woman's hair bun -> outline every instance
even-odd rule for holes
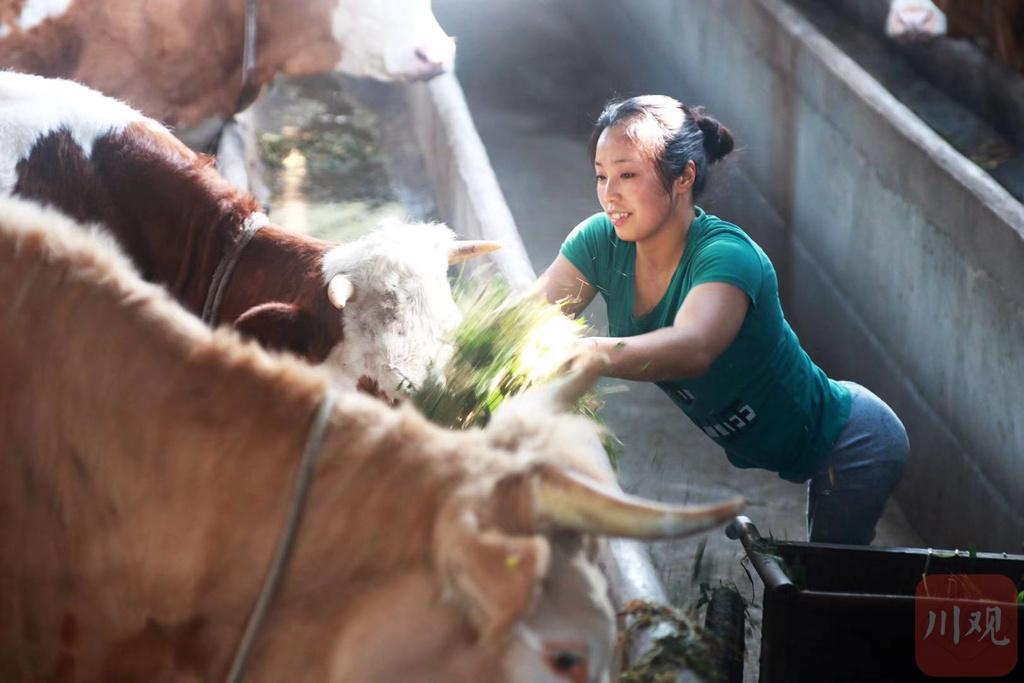
[[[734,149],[734,140],[730,130],[714,118],[703,113],[699,109],[695,114],[695,123],[704,134],[704,145],[707,156],[708,162],[714,163],[729,154]]]

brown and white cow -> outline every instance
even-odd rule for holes
[[[285,356],[271,356],[226,330],[210,330],[171,301],[164,290],[138,279],[125,257],[51,209],[9,198],[0,201],[0,406],[0,681],[223,681],[286,517],[306,432],[329,384],[323,371]],[[394,410],[355,392],[341,393],[331,413],[291,559],[248,661],[247,681],[393,681],[606,682],[615,621],[592,553],[595,533],[654,538],[691,533],[734,514],[736,503],[682,509],[628,498],[607,488],[615,478],[590,457],[600,448],[595,424],[566,410],[598,373],[602,364],[592,358],[572,375],[508,402],[485,430],[450,432],[430,424],[407,406]]]
[[[126,0],[0,0],[0,68],[76,80],[120,99],[170,126],[193,126],[212,118],[223,120],[235,112],[242,87],[245,0],[177,0],[173,2]],[[412,80],[428,78],[451,68],[455,42],[444,33],[431,12],[429,0],[258,0],[254,82],[263,86],[277,74],[302,75],[333,70],[385,80]]]
[[[239,253],[231,250],[253,221],[266,222],[253,198],[224,181],[206,157],[190,151],[159,124],[122,103],[73,82],[0,71],[0,195],[11,194],[54,205],[78,220],[99,222],[108,227],[147,280],[165,285],[188,309],[196,313],[212,310],[211,301],[220,300],[218,316],[270,348],[289,350],[315,362],[326,362],[340,383],[354,386],[358,382],[393,399],[399,387],[421,383],[431,363],[443,361],[447,351],[445,335],[460,319],[446,276],[449,261],[465,256],[466,243],[456,242],[447,227],[432,225],[393,226],[348,244],[332,244],[266,224]],[[212,284],[219,268],[228,273],[221,298]],[[235,252],[238,260],[233,272],[223,268]]]
[[[997,60],[1018,71],[1024,71],[1024,2],[1014,0],[891,0],[886,20],[886,34],[890,37],[902,40],[923,40],[943,36],[972,39],[991,52]]]

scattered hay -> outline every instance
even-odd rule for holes
[[[283,79],[277,83],[274,117],[270,130],[264,130],[257,137],[262,160],[273,174],[275,190],[280,193],[280,177],[287,166],[289,157],[297,155],[304,159],[308,176],[303,181],[304,196],[317,201],[347,201],[364,202],[372,208],[399,201],[393,191],[385,165],[385,154],[381,148],[376,117],[327,74],[309,77]]]
[[[619,674],[618,683],[675,683],[681,670],[692,671],[705,681],[717,681],[721,677],[714,664],[721,645],[718,639],[690,619],[682,612],[670,606],[657,604],[641,600],[635,600],[628,603],[625,609],[619,616],[627,620],[629,625],[619,634],[620,647],[640,631],[666,623],[672,625],[674,633],[658,639],[644,658]]]

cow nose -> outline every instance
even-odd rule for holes
[[[454,39],[448,37],[446,40],[434,42],[430,44],[418,47],[414,50],[414,54],[422,69],[440,73],[451,65],[455,50],[455,46]]]
[[[910,8],[904,12],[901,18],[906,26],[911,29],[922,31],[927,28],[931,16],[929,10],[922,8]]]

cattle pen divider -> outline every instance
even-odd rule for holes
[[[408,137],[399,146],[413,148],[422,160],[440,217],[462,238],[500,241],[504,247],[487,258],[513,290],[521,291],[531,284],[536,276],[473,121],[457,78],[447,73],[426,83],[408,84],[388,84],[388,116],[399,116],[409,122]],[[637,541],[622,539],[608,539],[602,546],[599,562],[608,581],[610,597],[617,612],[623,612],[631,601],[640,600],[658,604],[668,604],[668,597],[654,569],[647,548]],[[261,175],[251,111],[238,114],[225,128],[218,151],[218,167],[229,180],[265,199],[267,186]],[[652,626],[634,630],[630,641],[624,644],[624,667],[639,661],[654,648],[658,640],[673,633],[676,627],[668,622],[657,622]],[[698,681],[691,671],[680,671],[677,681]]]

